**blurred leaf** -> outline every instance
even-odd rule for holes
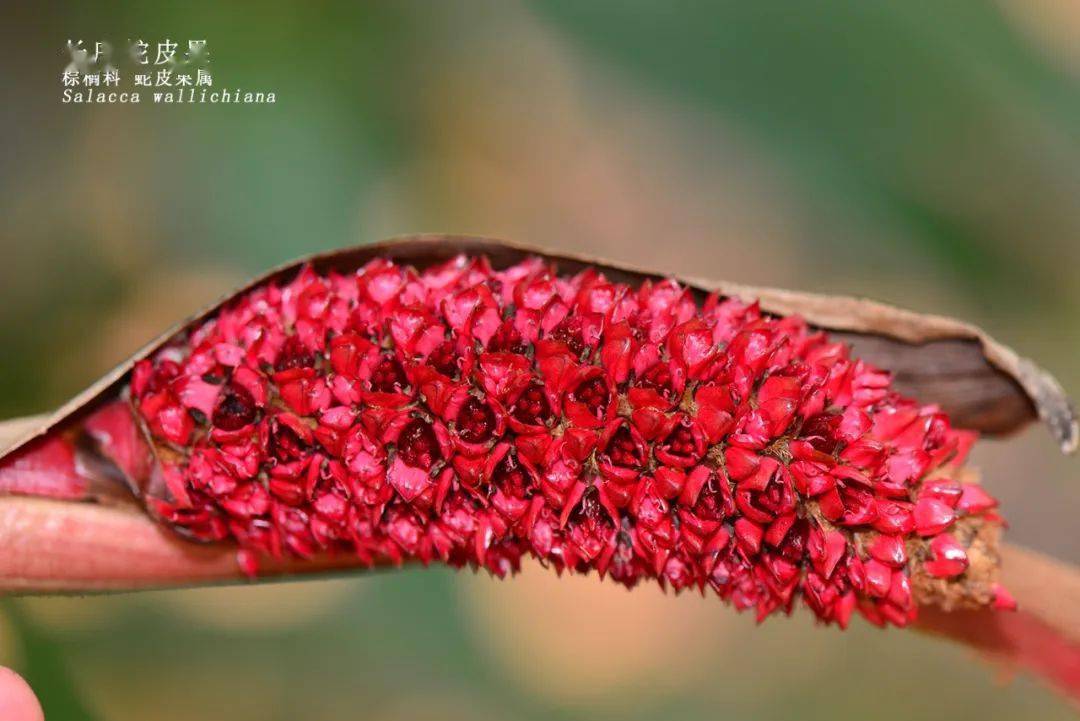
[[[1066,138],[1076,141],[1080,120],[1080,96],[1075,85],[1048,68],[1021,43],[991,3],[870,3],[842,0],[811,4],[714,2],[575,2],[571,0],[534,2],[536,11],[556,22],[561,29],[654,87],[718,112],[799,177],[805,193],[823,208],[837,208],[879,235],[933,260],[997,310],[1010,311],[1019,303],[1055,301],[1055,288],[1040,279],[1049,271],[1045,259],[1021,251],[1017,231],[1053,225],[1060,212],[1045,197],[1062,186],[1080,189],[1076,142],[1058,148],[1066,157],[1045,150]],[[836,256],[859,252],[860,239],[831,238]],[[1024,291],[1002,297],[1003,281]],[[1056,220],[1079,231],[1074,217]]]

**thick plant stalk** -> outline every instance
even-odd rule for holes
[[[0,497],[0,594],[32,594],[124,591],[236,582],[245,578],[236,562],[236,549],[228,545],[205,545],[189,543],[155,523],[134,506],[114,506],[25,497]],[[260,571],[266,577],[299,572],[307,573],[357,566],[357,559],[344,556],[303,561],[267,561]]]

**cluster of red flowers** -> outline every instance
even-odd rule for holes
[[[926,571],[936,578],[960,578],[969,565],[966,551],[949,529],[966,516],[993,516],[994,501],[979,486],[947,478],[938,469],[961,461],[975,435],[952,428],[942,412],[897,395],[886,373],[850,356],[846,346],[809,329],[800,318],[766,316],[754,304],[710,295],[699,305],[691,291],[670,280],[630,288],[591,269],[566,278],[537,258],[495,271],[484,257],[462,257],[423,272],[377,259],[355,273],[321,275],[306,267],[293,281],[252,289],[175,344],[135,366],[131,398],[156,442],[166,494],[150,501],[153,510],[183,533],[202,540],[236,539],[247,572],[255,574],[258,555],[353,553],[368,565],[414,559],[483,567],[500,576],[517,569],[525,554],[557,569],[605,574],[630,587],[647,577],[675,589],[711,587],[739,609],[754,608],[760,619],[802,598],[820,619],[845,625],[856,608],[874,623],[903,625],[915,616],[908,557],[918,543]]]

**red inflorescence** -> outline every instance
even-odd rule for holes
[[[287,284],[257,287],[133,371],[131,397],[157,446],[165,493],[149,501],[153,510],[184,533],[201,540],[235,539],[250,574],[259,555],[354,553],[367,565],[413,559],[483,567],[500,577],[517,569],[524,554],[560,570],[597,571],[631,587],[645,577],[675,589],[711,587],[739,609],[754,608],[760,619],[802,598],[820,619],[845,626],[856,608],[874,623],[904,625],[915,616],[909,550],[917,544],[929,575],[946,580],[965,573],[969,559],[950,529],[967,517],[990,515],[997,503],[980,488],[942,474],[962,460],[975,435],[952,428],[944,414],[891,391],[889,374],[857,359],[799,318],[765,316],[755,304],[710,295],[699,305],[690,291],[673,281],[649,282],[636,289],[589,270],[563,278],[538,258],[496,271],[484,257],[461,257],[423,272],[377,259],[355,273],[319,275],[308,267]]]

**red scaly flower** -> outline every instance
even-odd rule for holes
[[[256,574],[259,555],[353,553],[366,564],[415,560],[482,567],[499,576],[515,571],[525,555],[561,570],[600,573],[630,587],[647,578],[674,589],[706,588],[762,618],[802,600],[821,620],[845,626],[856,609],[873,623],[905,625],[917,614],[913,584],[933,584],[940,594],[961,586],[983,534],[999,525],[995,501],[960,469],[974,434],[952,428],[945,414],[893,392],[888,374],[850,356],[847,347],[811,329],[801,319],[766,316],[751,302],[711,296],[700,302],[673,280],[628,287],[590,269],[565,278],[536,258],[496,271],[484,257],[460,257],[424,272],[379,259],[348,275],[303,270],[287,284],[258,286],[133,370],[130,399],[154,446],[162,469],[149,507],[178,531],[201,540],[235,539],[245,568]],[[985,592],[1006,604],[1007,596],[997,587]]]

